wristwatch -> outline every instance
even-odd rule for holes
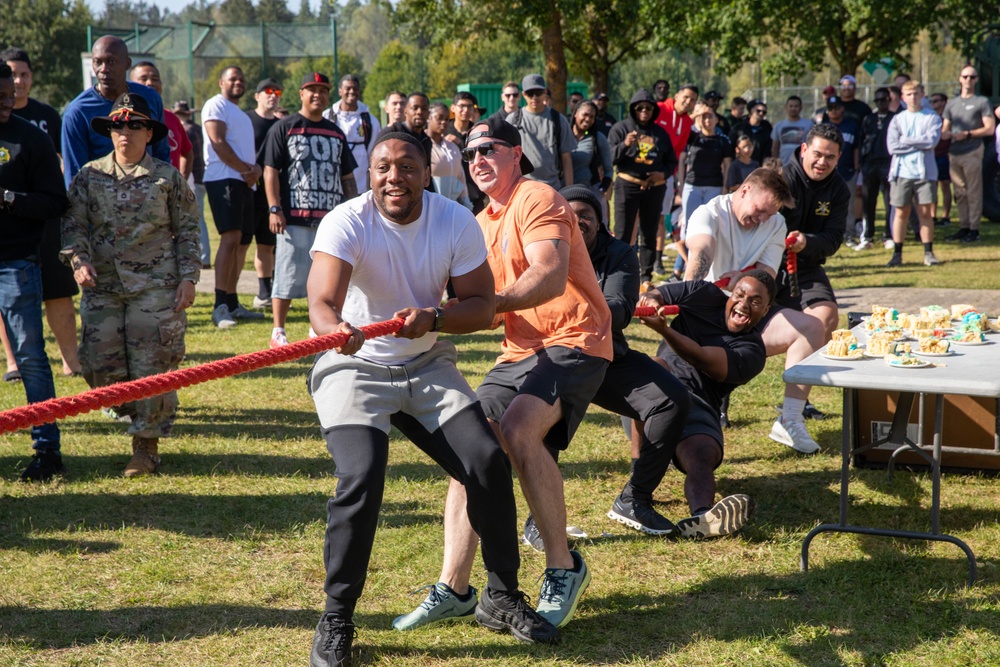
[[[8,208],[12,207],[15,200],[15,193],[16,192],[4,189],[3,192],[3,205]]]
[[[444,309],[440,308],[435,308],[435,317],[433,325],[430,331],[436,332],[441,330],[444,325],[446,316]]]
[[[269,211],[270,214],[274,214],[281,213],[282,211],[282,207],[280,206],[270,206]]]

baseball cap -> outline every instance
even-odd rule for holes
[[[719,92],[715,90],[709,90],[704,94],[703,99],[721,99],[721,96]]]
[[[856,82],[857,84],[856,78],[852,75],[847,74],[841,77],[839,84],[843,84],[846,82],[856,86]]]
[[[177,115],[192,115],[193,113],[187,100],[178,100],[174,105],[172,111]]]
[[[268,77],[260,81],[257,85],[255,90],[256,94],[261,92],[268,88],[283,90],[283,86],[279,82],[272,78]]]
[[[300,86],[300,90],[308,86],[313,86],[315,85],[324,87],[329,91],[332,87],[329,77],[317,72],[310,72],[303,76]]]
[[[833,95],[826,98],[827,102],[827,109],[834,108],[838,106],[844,106],[844,103],[841,97]]]
[[[824,87],[823,92],[823,97],[828,97],[836,93],[836,89],[833,85]]]
[[[526,93],[533,90],[545,90],[547,87],[543,77],[539,74],[529,74],[522,78],[521,90]]]
[[[601,92],[596,95],[594,99],[597,100],[609,100],[609,96],[605,93]]]
[[[474,124],[466,141],[466,146],[475,139],[486,137],[493,138],[504,142],[512,146],[522,146],[520,133],[514,126],[503,119],[491,116]],[[534,172],[534,167],[523,151],[520,160],[520,169],[522,176]]]

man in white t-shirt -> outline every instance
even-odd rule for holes
[[[360,100],[360,82],[357,76],[348,73],[340,80],[338,88],[339,100],[323,113],[323,117],[334,121],[344,133],[357,165],[353,172],[358,193],[368,190],[368,168],[369,162],[368,149],[382,128],[377,117],[372,115],[368,106]]]
[[[488,580],[479,602],[471,586],[464,594],[439,583],[430,592],[434,599],[494,630],[509,631],[524,642],[556,643],[561,633],[532,609],[518,587],[519,555],[514,497],[507,460],[473,391],[456,368],[457,352],[452,342],[438,339],[437,332],[467,333],[490,327],[495,311],[494,283],[482,232],[471,212],[454,201],[423,190],[431,176],[420,140],[406,133],[384,133],[374,141],[369,171],[372,190],[338,206],[321,221],[311,253],[313,262],[308,281],[310,323],[317,334],[346,333],[344,344],[318,357],[308,380],[328,449],[336,463],[337,491],[327,504],[325,610],[315,633],[310,662],[314,667],[342,664],[349,657],[354,634],[353,613],[364,586],[382,500],[391,424],[400,430],[466,488],[468,516],[481,541]],[[367,341],[356,327],[394,318],[405,320],[399,332]],[[438,307],[449,278],[457,297],[447,309]]]
[[[688,243],[689,258],[685,280],[705,279],[711,281],[734,277],[747,268],[761,268],[774,277],[780,267],[787,229],[784,217],[777,212],[784,206],[790,208],[796,205],[786,182],[778,171],[767,168],[760,168],[751,173],[735,193],[718,197],[697,210],[689,222]],[[786,353],[786,368],[797,363],[826,343],[825,327],[819,319],[796,310],[775,305],[762,322],[761,329],[769,356]],[[792,448],[808,455],[820,449],[806,431],[801,413],[789,417],[802,431]],[[790,392],[798,391],[795,385],[786,385],[786,401]]]
[[[220,329],[236,326],[236,318],[244,314],[253,315],[237,302],[236,288],[241,268],[238,262],[238,247],[244,235],[252,235],[254,228],[253,205],[253,189],[263,171],[256,163],[253,125],[251,119],[237,104],[247,88],[243,71],[235,65],[223,69],[219,79],[220,93],[206,101],[202,111],[205,170],[203,180],[215,224],[220,236],[215,262],[215,303],[211,319]]]

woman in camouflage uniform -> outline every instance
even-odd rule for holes
[[[83,166],[70,185],[70,208],[62,222],[62,254],[84,291],[81,300],[81,341],[79,353],[84,376],[92,388],[175,370],[184,354],[185,309],[192,305],[201,268],[199,218],[195,197],[180,173],[168,163],[150,157],[145,148],[166,136],[167,127],[152,118],[147,100],[134,93],[125,93],[116,100],[109,116],[91,119],[92,129],[113,139],[114,153]],[[133,456],[123,472],[128,477],[154,473],[159,465],[158,440],[170,433],[178,404],[176,391],[120,406],[118,413],[131,418]]]

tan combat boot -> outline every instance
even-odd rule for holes
[[[132,446],[133,452],[133,457],[125,467],[124,476],[130,478],[155,473],[159,467],[160,461],[158,454],[158,438],[144,438],[137,436],[133,436]]]

